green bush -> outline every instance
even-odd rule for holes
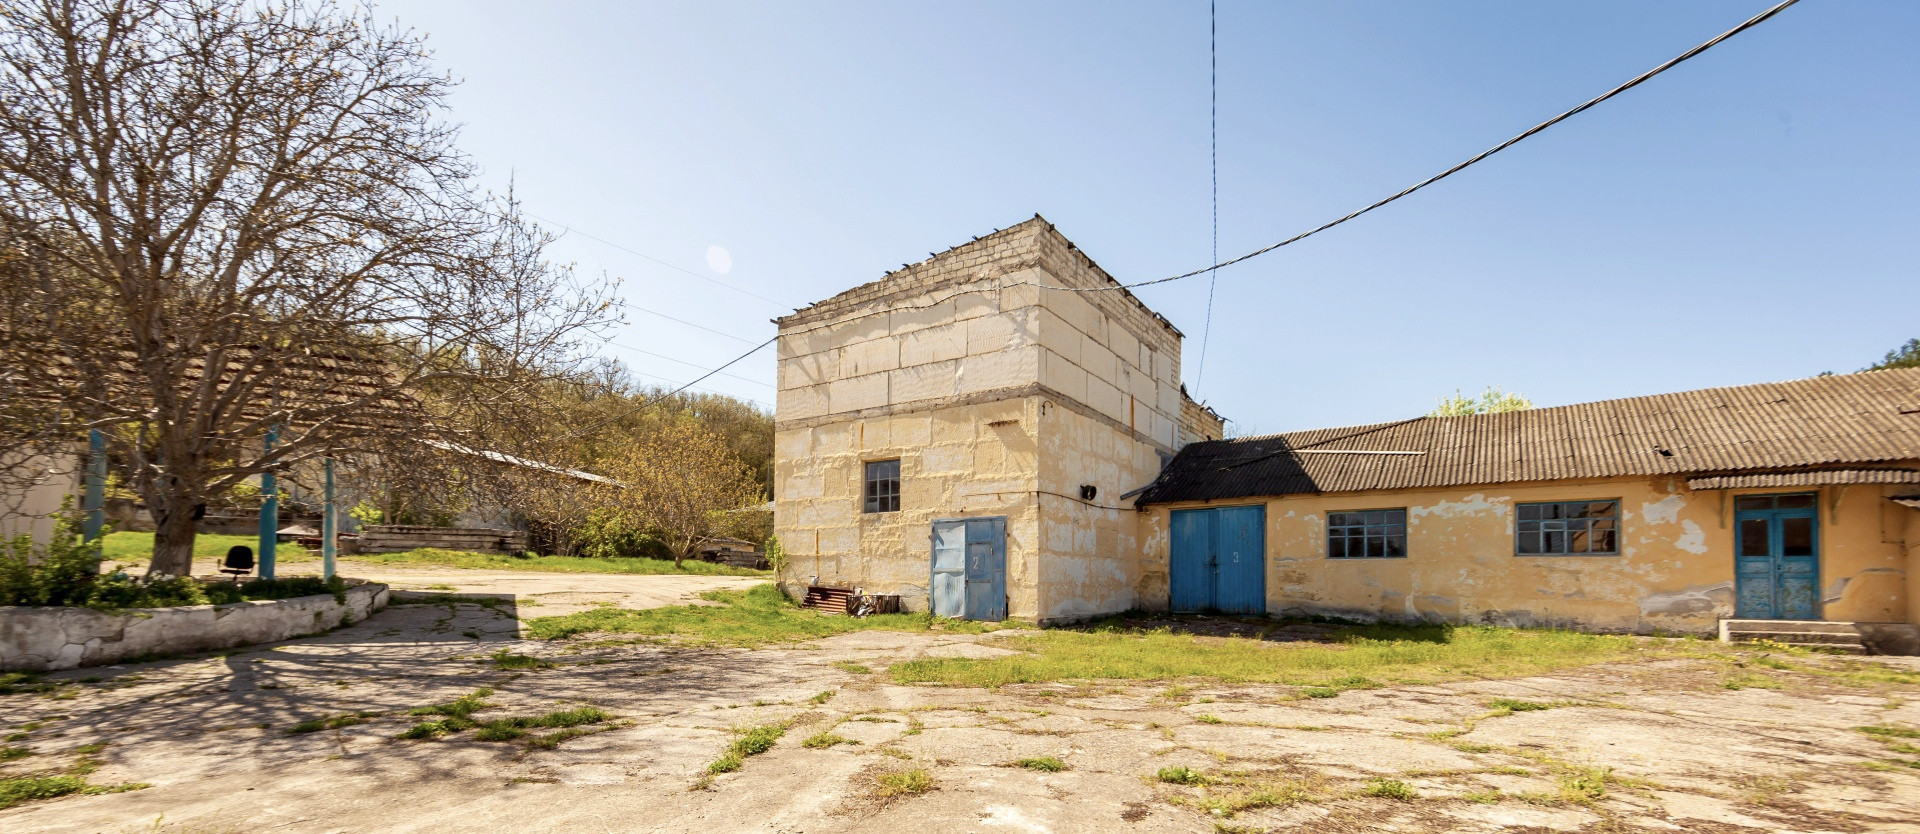
[[[78,515],[63,513],[56,518],[53,535],[47,546],[36,548],[30,536],[16,537],[0,548],[0,605],[54,606],[84,604],[99,570],[95,545],[81,541],[78,530]]]
[[[598,511],[591,514],[587,521],[574,531],[574,538],[579,543],[576,555],[597,558],[643,558],[672,559],[672,553],[666,544],[646,531],[628,524],[609,512]]]

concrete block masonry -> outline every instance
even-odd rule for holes
[[[368,617],[388,604],[389,588],[384,584],[361,582],[347,588],[345,605],[329,594],[278,600],[109,612],[69,607],[0,607],[0,671],[52,671],[110,664],[145,656],[202,652],[277,641],[320,633]]]

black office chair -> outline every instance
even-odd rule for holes
[[[252,572],[255,566],[254,554],[250,547],[243,545],[235,545],[228,550],[219,572],[233,575],[233,581],[237,584],[240,577]]]

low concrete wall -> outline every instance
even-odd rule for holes
[[[48,671],[109,664],[143,656],[183,654],[271,642],[320,633],[367,617],[387,604],[390,592],[385,584],[361,582],[348,587],[344,606],[329,594],[277,600],[106,612],[70,607],[0,607],[0,671]]]

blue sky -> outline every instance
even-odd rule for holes
[[[1202,268],[1210,259],[1207,3],[539,3],[385,0],[378,11],[426,33],[439,65],[464,80],[450,102],[467,150],[497,188],[512,178],[528,212],[646,256],[571,234],[554,247],[556,257],[620,278],[627,301],[728,336],[636,311],[605,348],[648,382],[684,382],[773,334],[770,318],[1039,212],[1123,282]],[[1204,277],[1139,292],[1187,334],[1187,386],[1249,433],[1382,421],[1425,413],[1441,396],[1498,384],[1543,406],[1855,370],[1920,332],[1920,49],[1920,3],[1808,1],[1657,79],[1434,187],[1334,231],[1220,272],[1203,378],[1198,364],[1207,303]],[[1220,249],[1226,257],[1290,236],[1400,189],[1685,50],[1770,5],[1765,2],[1222,2],[1220,9]],[[702,386],[772,404],[775,361],[768,349]],[[735,284],[778,305],[690,275]]]

